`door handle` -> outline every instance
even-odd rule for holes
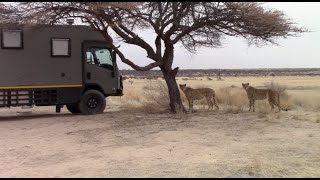
[[[87,72],[86,77],[87,75],[87,79],[91,79],[91,73],[89,72]]]

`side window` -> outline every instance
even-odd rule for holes
[[[86,52],[86,56],[87,60],[86,58],[88,64],[96,64],[94,62],[94,58],[92,53],[90,52]]]
[[[71,55],[71,42],[70,38],[51,38],[51,56],[54,57],[70,57]]]
[[[23,34],[22,30],[4,30],[4,28],[1,32],[1,45],[2,49],[23,49]]]

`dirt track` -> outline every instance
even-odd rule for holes
[[[31,113],[20,108],[0,109],[0,177],[320,177],[320,144],[319,123],[291,119],[287,112],[269,115],[260,118],[254,113],[226,114],[222,112],[199,112],[182,116],[166,114],[153,114],[131,113],[124,111],[112,111],[108,108],[104,114],[92,116],[76,116],[69,114],[64,108],[61,114],[54,114],[54,107],[34,108]]]

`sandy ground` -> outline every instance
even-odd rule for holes
[[[18,108],[0,109],[0,177],[320,177],[320,123],[292,119],[291,113],[283,112],[260,117],[255,113],[249,112],[230,114],[214,111],[200,111],[182,116],[165,113],[153,114],[134,113],[123,110],[113,110],[108,106],[104,114],[90,116],[72,115],[64,108],[60,114],[56,114],[53,107],[38,107],[31,110]]]

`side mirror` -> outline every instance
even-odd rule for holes
[[[116,57],[116,53],[117,52],[113,51],[111,53],[113,64],[113,65],[112,77],[115,77],[115,74],[117,70]]]
[[[112,59],[115,64],[116,61],[116,55],[117,55],[115,51],[112,51],[111,56],[112,54]]]

